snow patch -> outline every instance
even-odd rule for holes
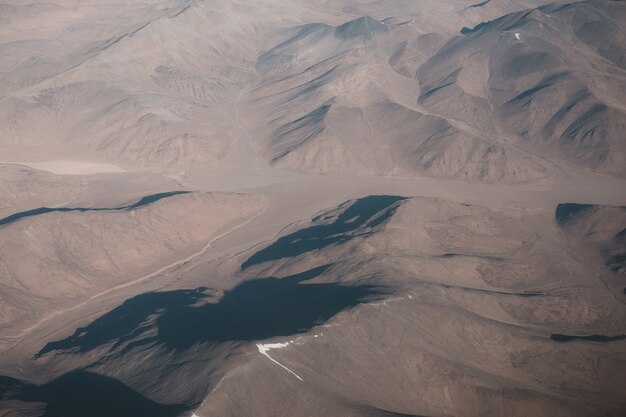
[[[277,361],[270,356],[268,352],[273,349],[281,349],[289,346],[291,342],[287,342],[283,343],[259,344],[256,345],[260,353],[293,375],[301,381],[304,380],[298,375],[290,369]]]
[[[521,38],[520,33],[515,33],[515,36],[517,40],[520,40]]]
[[[281,349],[285,347],[289,346],[290,342],[286,342],[282,343],[264,344],[257,344],[258,349],[261,354],[265,355],[269,350],[276,349]]]

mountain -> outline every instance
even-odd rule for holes
[[[607,266],[614,272],[622,276],[626,274],[626,207],[613,207],[597,205],[568,203],[559,205],[556,213],[559,224],[563,230],[574,238],[579,244],[592,246],[596,252],[600,254]]]
[[[101,296],[115,288],[127,286],[129,281],[148,279],[163,268],[199,251],[219,235],[241,223],[263,208],[263,198],[240,195],[178,192],[174,191],[145,196],[133,203],[118,207],[43,207],[14,214],[1,219],[2,236],[0,247],[3,259],[0,265],[2,308],[0,326],[5,337],[13,338],[31,324],[45,319],[48,314],[72,308],[86,300]],[[205,219],[206,213],[211,213],[212,219]],[[28,254],[28,262],[24,262],[24,254]]]
[[[133,297],[62,339],[48,342],[38,353],[39,366],[54,369],[67,362],[101,378],[114,378],[148,400],[185,408],[200,416],[297,414],[302,415],[471,415],[488,414],[527,415],[529,409],[536,415],[618,415],[625,405],[622,386],[616,383],[622,373],[620,324],[626,315],[620,296],[604,283],[608,270],[600,260],[581,264],[587,250],[567,243],[570,239],[560,234],[562,205],[550,224],[536,223],[542,216],[500,212],[484,207],[453,203],[441,199],[367,196],[321,212],[309,220],[284,230],[272,241],[224,263],[240,262],[237,284],[229,288],[193,288],[152,292]],[[52,381],[70,390],[69,378],[89,384],[95,376],[67,374]],[[10,397],[27,405],[30,400],[18,392]],[[88,404],[80,403],[69,415],[79,415]]]
[[[626,112],[626,2],[603,0],[291,0],[4,0],[0,11],[0,417],[168,417],[359,416],[468,417],[501,416],[616,417],[626,415]]]
[[[513,13],[478,25],[473,29],[466,28],[446,43],[443,36],[435,33],[415,35],[414,31],[407,31],[404,22],[365,20],[361,18],[348,23],[369,22],[353,39],[336,36],[337,28],[307,25],[284,34],[271,49],[260,56],[259,65],[269,79],[263,82],[261,106],[268,110],[263,120],[273,118],[276,128],[268,133],[269,159],[282,168],[341,173],[420,175],[497,182],[534,182],[553,175],[549,168],[572,165],[623,176],[624,154],[623,71],[619,53],[623,48],[623,5],[615,2],[583,2],[563,6],[555,5]],[[413,60],[426,62],[409,66],[405,57],[410,53]],[[601,31],[593,29],[600,23],[607,21]],[[276,85],[283,85],[282,93],[276,94]],[[303,107],[294,118],[294,110]],[[581,58],[580,47],[587,58]]]
[[[624,73],[623,51],[626,46],[623,23],[625,10],[622,3],[593,1],[546,6],[505,16],[463,31],[465,35],[449,42],[418,70],[421,89],[419,100],[429,110],[462,120],[479,130],[483,135],[500,138],[530,153],[596,171],[623,176],[625,164],[623,134],[626,122],[623,97]]]
[[[619,52],[624,46],[620,2],[601,1],[537,7],[538,2],[431,2],[419,6],[405,2],[358,5],[287,4],[271,2],[247,8],[225,3],[163,1],[104,7],[99,14],[91,13],[93,4],[68,2],[60,6],[5,6],[12,27],[2,48],[8,58],[2,75],[4,90],[0,99],[1,139],[8,155],[68,156],[99,160],[131,168],[186,169],[205,165],[233,169],[232,160],[249,165],[237,144],[242,131],[254,132],[242,145],[275,168],[326,174],[448,178],[488,182],[534,183],[550,181],[569,165],[623,176],[623,67]],[[58,16],[55,23],[32,29],[36,36],[26,30],[42,15]],[[125,20],[119,21],[116,6],[129,8]],[[283,6],[291,12],[286,20],[273,12]],[[584,47],[585,60],[577,51]],[[602,30],[593,29],[606,20]]]

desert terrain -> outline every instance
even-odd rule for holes
[[[0,416],[25,417],[462,416],[624,416],[626,409],[626,3],[619,1],[462,0],[208,1],[193,0],[37,1],[3,0],[0,11]]]

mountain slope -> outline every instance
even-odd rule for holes
[[[182,169],[238,163],[249,165],[250,157],[280,169],[345,175],[424,176],[491,182],[543,182],[557,175],[544,153],[515,143],[486,122],[492,112],[483,90],[487,75],[508,64],[499,62],[493,71],[482,59],[464,60],[460,80],[469,95],[454,96],[458,104],[447,105],[453,86],[440,90],[443,80],[431,79],[430,70],[439,75],[455,72],[445,45],[462,28],[543,2],[493,1],[478,5],[468,1],[384,4],[262,2],[254,5],[165,0],[154,2],[125,3],[120,10],[105,4],[96,14],[92,3],[67,2],[53,7],[7,6],[4,10],[15,29],[0,46],[8,58],[1,76],[4,89],[0,95],[0,141],[12,160],[69,158],[107,162],[130,168]],[[614,173],[620,163],[616,134],[621,130],[619,108],[608,102],[606,110],[591,98],[574,122],[542,124],[542,132],[553,130],[570,142],[568,155],[595,169]],[[408,127],[392,132],[386,120],[408,116],[412,123],[421,124],[431,116],[445,121],[428,122],[428,129]],[[499,119],[512,118],[511,124],[526,126],[514,104],[496,110]],[[587,152],[575,143],[588,141],[590,128],[607,143]],[[590,45],[601,44],[588,25],[579,34]],[[57,17],[51,24],[32,29],[32,22],[46,15]],[[619,45],[618,28],[602,31]],[[482,38],[471,47],[487,49]],[[596,16],[582,16],[592,26]],[[577,83],[570,94],[580,94]],[[574,79],[582,69],[572,68]],[[531,119],[529,128],[540,129]],[[567,22],[557,28],[567,30]]]
[[[451,41],[418,70],[417,76],[422,90],[419,102],[431,111],[467,122],[488,137],[501,137],[534,154],[563,161],[597,171],[624,176],[626,116],[623,90],[626,79],[620,52],[626,48],[624,21],[626,10],[622,2],[584,1],[563,5],[546,6],[505,16],[464,31],[464,36]],[[604,29],[596,30],[600,21]]]
[[[25,325],[33,323],[54,311],[68,308],[100,293],[151,273],[201,250],[210,240],[260,211],[264,204],[262,198],[235,194],[184,193],[170,192],[146,197],[131,205],[114,208],[41,208],[19,213],[0,219],[2,260],[0,264],[2,296],[1,326],[5,337],[10,337],[22,330]],[[24,253],[29,253],[29,262],[23,262]]]
[[[626,407],[622,385],[615,383],[623,377],[623,335],[619,334],[626,308],[603,283],[607,270],[599,259],[587,264],[574,261],[585,255],[585,248],[570,247],[560,234],[558,222],[541,214],[510,213],[436,199],[370,195],[321,212],[309,221],[285,229],[276,239],[226,262],[222,274],[238,264],[237,283],[229,288],[191,288],[147,293],[132,298],[65,338],[48,342],[38,354],[38,366],[68,371],[64,363],[119,380],[149,400],[188,406],[197,415],[373,415],[505,415],[571,416],[620,415]],[[28,401],[12,395],[11,399],[27,407]]]

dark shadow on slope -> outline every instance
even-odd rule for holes
[[[368,16],[363,16],[345,23],[335,28],[335,34],[338,38],[345,39],[353,39],[372,40],[376,35],[386,33],[388,30],[387,26],[382,22]]]
[[[609,336],[603,335],[593,335],[581,336],[569,335],[557,334],[553,334],[549,337],[554,341],[559,342],[569,342],[578,340],[583,341],[604,342],[602,343],[617,341],[626,339],[626,335]]]
[[[73,335],[63,340],[48,343],[36,356],[40,356],[53,351],[86,352],[109,344],[111,350],[121,347],[126,350],[139,345],[161,345],[173,350],[185,350],[197,343],[217,343],[233,341],[253,341],[302,333],[327,321],[337,313],[381,296],[383,292],[380,288],[370,285],[346,285],[335,283],[305,283],[321,274],[329,266],[324,266],[284,278],[261,278],[241,283],[226,293],[217,303],[210,302],[212,297],[205,293],[205,288],[143,294],[132,298],[87,326],[76,330]]]
[[[606,266],[613,272],[619,274],[626,274],[626,228],[623,228],[623,223],[616,222],[614,227],[620,231],[615,234],[613,238],[604,238],[599,242],[595,242],[604,258]],[[612,206],[603,206],[584,204],[577,204],[570,203],[566,204],[558,204],[556,211],[556,218],[559,226],[566,228],[574,221],[581,218],[580,216],[590,216],[586,223],[591,223],[601,221],[611,221],[611,215],[604,215],[602,210],[608,208],[612,210],[623,210],[626,214],[626,207]],[[597,223],[591,230],[586,232],[586,236],[580,236],[583,238],[588,238],[593,236],[596,232],[598,228]],[[618,212],[614,212],[616,216],[619,216]],[[600,227],[605,229],[606,225]],[[616,217],[615,220],[619,219],[621,217]]]
[[[538,11],[544,14],[555,14],[563,10],[576,6],[580,6],[581,2],[576,2],[562,5],[557,3],[553,4],[550,4],[533,9],[523,10],[503,15],[493,20],[481,22],[472,28],[468,27],[464,27],[459,31],[464,35],[471,34],[479,31],[483,29],[487,30],[504,32],[519,27],[533,20],[532,15],[533,11]],[[488,1],[474,5],[470,7],[481,7],[489,3]]]
[[[560,81],[567,78],[572,74],[569,72],[557,72],[559,73],[551,74],[544,78],[533,86],[533,87],[521,92],[516,96],[510,100],[506,103],[507,105],[517,103],[523,106],[527,106],[531,101],[535,94],[547,88],[553,87]],[[515,107],[514,110],[519,110],[519,107]]]
[[[466,27],[464,27],[460,29],[460,33],[463,35],[467,35],[478,31],[484,27],[485,27],[491,22],[482,22],[472,28]]]
[[[62,207],[56,208],[42,207],[13,214],[0,220],[0,226],[2,226],[19,220],[24,218],[48,213],[53,212],[70,212],[74,211],[83,212],[87,212],[91,211],[96,212],[108,212],[130,210],[142,207],[157,201],[161,199],[181,194],[189,193],[189,191],[172,191],[145,196],[135,203],[126,206],[110,208],[72,208]]]
[[[10,407],[15,407],[15,402],[36,403],[44,403],[43,417],[176,417],[189,409],[183,405],[166,405],[157,403],[143,396],[118,380],[82,370],[78,370],[66,374],[48,383],[41,385],[28,384],[12,378],[0,376],[0,408]]]
[[[626,272],[626,253],[621,253],[623,254],[618,254],[611,256],[608,260],[607,264],[610,269],[614,272],[618,273],[622,273]]]
[[[586,204],[567,203],[563,203],[558,205],[556,209],[555,215],[558,223],[562,225],[566,223],[575,216],[575,215],[594,207],[594,205]]]
[[[426,416],[414,414],[409,414],[391,411],[384,409],[372,406],[366,405],[361,405],[363,406],[357,407],[359,414],[364,417],[426,417]]]
[[[325,130],[324,120],[332,104],[327,103],[317,109],[303,116],[280,127],[274,132],[273,147],[277,149],[278,154],[271,159],[275,162],[284,157],[295,149],[321,133]]]
[[[397,202],[405,200],[407,198],[396,196],[369,196],[356,200],[339,215],[332,223],[315,225],[295,232],[280,238],[269,246],[255,253],[240,266],[242,270],[254,265],[273,260],[289,257],[294,257],[309,251],[320,249],[330,245],[345,242],[364,233],[359,234],[358,229],[374,227],[383,223],[393,215],[397,207]],[[317,218],[313,221],[325,220]]]
[[[485,0],[485,1],[475,4],[472,5],[467,8],[479,8],[484,6],[491,2],[491,0]]]

